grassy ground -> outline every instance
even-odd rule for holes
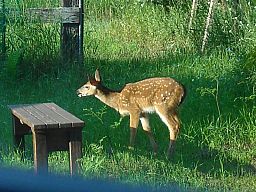
[[[30,135],[26,139],[28,144],[25,161],[20,161],[20,155],[12,147],[11,117],[7,104],[25,103],[54,102],[85,121],[86,125],[83,131],[84,155],[81,160],[81,175],[88,177],[103,177],[129,183],[154,185],[154,189],[176,185],[188,190],[256,191],[256,133],[255,84],[253,66],[253,59],[246,58],[253,58],[255,41],[255,21],[249,16],[255,14],[255,8],[247,12],[248,20],[243,29],[244,35],[237,38],[230,32],[226,32],[229,26],[225,26],[221,32],[215,31],[214,37],[210,36],[207,53],[203,55],[197,52],[200,39],[199,34],[190,34],[186,31],[187,21],[187,9],[179,9],[174,6],[168,14],[160,7],[135,2],[98,0],[93,2],[88,0],[85,4],[86,11],[85,36],[85,60],[84,65],[80,66],[76,63],[67,65],[62,64],[58,58],[59,36],[58,31],[60,26],[47,24],[22,25],[17,21],[9,25],[7,32],[9,57],[4,68],[0,73],[0,113],[0,153],[1,161],[4,166],[12,166],[27,169],[33,169],[31,141]],[[165,76],[173,77],[184,84],[188,90],[188,94],[184,104],[180,108],[182,127],[177,143],[176,153],[174,159],[170,161],[166,159],[166,151],[168,144],[168,130],[157,116],[152,115],[151,124],[160,150],[156,157],[151,153],[148,139],[140,127],[137,137],[136,149],[132,151],[128,150],[129,130],[129,119],[125,118],[121,120],[117,112],[105,106],[95,98],[78,98],[75,92],[87,79],[87,74],[93,74],[97,66],[101,70],[103,81],[107,86],[116,89],[121,88],[125,83],[137,81],[148,77]],[[64,152],[50,154],[49,161],[50,171],[55,173],[68,174],[68,155]],[[43,5],[32,1],[36,4],[29,3],[25,6],[34,6]],[[219,14],[215,22],[221,22],[223,17]],[[44,6],[54,6],[45,0]],[[224,42],[219,40],[224,38],[229,38]],[[113,148],[113,154],[109,153]]]

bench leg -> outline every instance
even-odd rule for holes
[[[78,172],[78,164],[77,159],[81,158],[82,156],[82,134],[81,129],[77,129],[79,130],[74,130],[70,131],[69,151],[70,161],[70,172],[71,176],[76,175]]]
[[[46,174],[48,171],[48,152],[47,147],[46,134],[45,132],[33,131],[32,134],[33,134],[33,138],[34,164],[34,169],[36,174],[40,174],[42,173]]]
[[[24,153],[25,149],[25,143],[24,134],[25,134],[23,130],[24,130],[23,126],[20,122],[18,118],[14,116],[12,116],[13,126],[13,132],[14,146],[22,153]]]

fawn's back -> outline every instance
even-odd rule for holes
[[[183,86],[178,83],[173,79],[169,78],[151,78],[147,79],[134,83],[130,83],[125,86],[120,93],[119,102],[118,100],[119,106],[119,110],[122,114],[122,110],[124,113],[132,110],[140,110],[143,112],[154,112],[156,107],[163,107],[169,110],[175,109],[180,103],[184,95],[184,91]]]

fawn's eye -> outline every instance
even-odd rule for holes
[[[89,89],[89,86],[85,85],[87,86],[84,86],[84,89]]]

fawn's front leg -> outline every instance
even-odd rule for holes
[[[131,112],[130,115],[130,146],[128,147],[133,148],[135,144],[135,139],[137,131],[137,128],[138,126],[140,113],[136,111],[137,112]]]
[[[142,127],[146,134],[147,134],[150,141],[150,143],[152,147],[154,153],[156,154],[157,152],[157,148],[158,148],[153,135],[149,124],[149,118],[148,114],[142,113],[140,117],[140,122],[141,120]]]

